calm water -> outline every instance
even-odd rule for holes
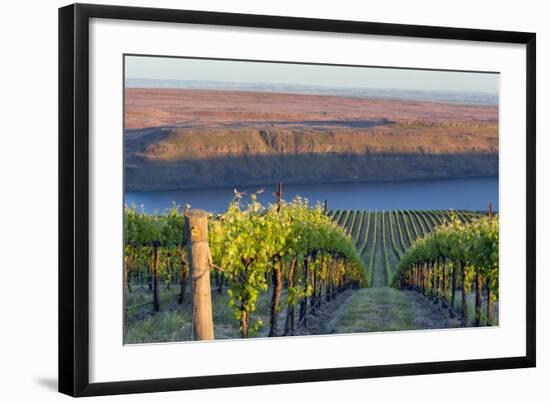
[[[308,199],[311,203],[328,201],[328,208],[335,209],[452,209],[486,210],[489,202],[493,202],[493,209],[498,211],[498,177],[478,177],[474,178],[419,180],[367,183],[350,183],[299,185],[284,185],[283,196],[287,201],[298,195]],[[125,192],[125,204],[144,205],[146,212],[153,212],[156,208],[160,213],[174,202],[179,205],[189,204],[194,208],[201,208],[213,212],[223,212],[233,197],[234,193],[232,188],[200,189],[142,192]],[[263,188],[264,192],[257,197],[263,205],[274,201],[275,185],[267,187],[242,187],[237,189],[247,195]]]

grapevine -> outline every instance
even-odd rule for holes
[[[454,267],[461,266],[462,311],[465,320],[466,318],[466,293],[475,283],[476,291],[476,312],[475,321],[477,326],[481,324],[482,287],[484,282],[488,288],[486,318],[487,324],[491,324],[494,318],[493,313],[493,304],[498,298],[498,286],[499,264],[498,254],[499,246],[499,226],[497,217],[489,218],[478,218],[469,223],[465,223],[453,214],[450,222],[438,228],[431,234],[417,241],[409,248],[400,262],[392,284],[397,287],[410,286],[424,287],[426,282],[419,283],[417,272],[422,271],[426,275],[434,274],[432,282],[428,281],[427,285],[432,294],[441,296],[440,286],[447,283],[442,283],[437,266],[440,266],[442,260],[450,259]],[[457,280],[453,278],[453,301]]]

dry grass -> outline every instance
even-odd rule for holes
[[[497,121],[498,117],[497,107],[428,102],[424,101],[408,101],[389,99],[374,99],[334,96],[230,91],[178,89],[142,89],[132,88],[125,91],[125,105],[126,109],[125,122],[127,129],[131,129],[190,123],[194,125],[205,123],[209,124],[248,121],[264,122],[269,121],[344,120],[368,120],[386,118],[395,121],[415,121],[420,120],[434,122],[463,121],[484,123]]]
[[[138,308],[129,308],[126,312],[126,331],[125,344],[189,341],[191,334],[191,306],[188,299],[182,306],[177,303],[179,290],[178,286],[173,286],[168,290],[163,288],[161,294],[161,311],[157,313],[152,312],[152,304],[143,304],[152,301],[152,293],[145,287],[135,287],[128,299],[128,305],[142,305]],[[240,338],[239,324],[229,306],[229,300],[225,288],[222,294],[212,293],[212,306],[214,317],[215,339]],[[263,327],[256,333],[252,333],[251,337],[267,337],[270,312],[271,298],[271,292],[265,292],[259,298],[257,308],[253,315],[253,319],[263,319]],[[281,305],[284,305],[286,292],[281,297]]]

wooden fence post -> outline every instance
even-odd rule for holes
[[[193,316],[192,327],[193,333],[192,338],[195,340],[214,340],[213,319],[211,297],[210,274],[210,268],[212,260],[208,242],[208,227],[207,212],[200,209],[195,209],[188,212],[185,219],[185,230],[189,252],[189,256],[193,298],[192,303]]]
[[[282,202],[283,192],[283,186],[282,182],[280,182],[277,184],[277,188],[275,193],[274,194],[276,198],[277,210],[277,212],[280,212]]]

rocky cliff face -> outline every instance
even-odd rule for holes
[[[317,124],[310,124],[282,126],[273,124],[269,127],[247,128],[239,128],[209,127],[205,129],[190,128],[178,128],[167,131],[166,138],[150,144],[145,149],[143,156],[152,160],[179,160],[193,158],[211,158],[284,154],[289,155],[318,154],[345,154],[364,155],[374,153],[418,153],[443,154],[472,152],[491,153],[498,152],[498,137],[495,126],[485,126],[481,128],[475,126],[459,125],[448,126],[444,125],[413,125],[388,122],[389,123],[365,130],[347,127],[327,128]]]
[[[350,181],[392,180],[493,175],[498,174],[498,107],[390,99],[372,99],[355,97],[199,90],[127,89],[125,99],[125,185],[128,190],[137,190],[244,185],[265,185],[279,181],[290,183],[323,183]]]
[[[140,150],[126,155],[126,190],[139,190],[246,185],[264,185],[282,181],[288,183],[312,183],[393,180],[498,175],[498,138],[489,128],[484,135],[475,135],[465,127],[461,127],[459,132],[450,132],[448,127],[429,127],[423,132],[418,126],[408,130],[407,126],[399,124],[387,124],[367,131],[345,128],[328,130],[317,127],[284,127],[232,128],[212,127],[200,129],[181,128],[164,130],[164,134],[152,133],[154,140],[150,143],[142,137]],[[136,144],[127,139],[128,148],[136,149]]]

